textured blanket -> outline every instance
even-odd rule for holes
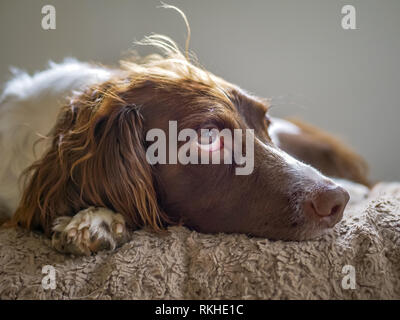
[[[382,299],[400,299],[400,184],[378,184],[366,198],[351,204],[346,210],[344,219],[330,232],[313,241],[293,242],[272,241],[240,235],[207,235],[194,232],[182,227],[169,228],[169,234],[158,236],[144,230],[135,232],[131,241],[112,253],[102,252],[94,256],[86,257],[66,256],[53,251],[48,240],[41,235],[21,230],[0,230],[0,299],[215,299]]]

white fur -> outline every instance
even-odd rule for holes
[[[297,180],[301,182],[302,177],[306,177],[310,180],[316,181],[322,178],[332,181],[339,185],[349,192],[350,198],[349,204],[353,204],[359,202],[365,198],[369,193],[369,189],[362,185],[348,180],[335,178],[336,179],[330,179],[321,175],[316,169],[297,160],[285,152],[271,148],[271,152],[278,153],[288,165],[294,175],[297,176]],[[269,134],[273,143],[279,148],[280,147],[279,134],[285,133],[292,134],[301,134],[301,129],[289,121],[273,117],[275,118],[271,118],[271,123],[268,129]],[[295,188],[295,185],[291,186]]]
[[[98,238],[102,238],[106,239],[110,237],[110,231],[105,230],[102,226],[102,224],[106,224],[109,230],[113,230],[113,224],[119,224],[123,229],[125,225],[125,221],[122,215],[105,208],[100,208],[90,207],[87,209],[80,211],[72,217],[62,217],[55,221],[53,228],[54,231],[60,232],[64,232],[68,234],[72,231],[77,232],[82,231],[87,228],[91,235],[96,234]],[[122,234],[122,229],[116,231]],[[66,223],[64,222],[69,221]]]
[[[72,217],[66,216],[60,217],[55,220],[53,227],[53,232],[52,243],[53,247],[62,252],[67,252],[80,255],[83,254],[90,255],[91,253],[103,250],[105,244],[110,250],[114,250],[116,247],[125,242],[129,234],[125,226],[125,221],[122,215],[105,208],[100,208],[90,207],[79,212]]]
[[[301,129],[292,123],[288,121],[281,119],[273,117],[272,119],[271,117],[271,123],[268,129],[268,132],[270,136],[272,141],[275,145],[279,147],[280,145],[279,138],[279,134],[283,133],[298,134],[301,132]]]
[[[18,179],[22,171],[34,161],[44,150],[46,144],[39,144],[35,157],[33,150],[33,145],[40,135],[47,135],[55,122],[60,107],[64,104],[67,97],[72,95],[74,90],[81,90],[90,85],[106,81],[110,78],[114,71],[105,68],[83,63],[73,59],[66,59],[63,63],[57,64],[50,61],[48,69],[30,76],[25,72],[16,69],[12,70],[14,77],[6,84],[0,99],[0,208],[10,214],[16,209],[20,196],[20,191],[18,185]]]
[[[284,151],[280,149],[272,147],[268,145],[264,145],[264,148],[271,154],[275,154],[276,157],[279,158],[283,165],[284,170],[289,173],[292,178],[292,183],[288,185],[281,185],[284,187],[284,191],[290,194],[295,192],[299,187],[306,192],[310,191],[320,184],[333,183],[331,179],[323,175],[315,168],[296,159]],[[309,190],[305,187],[308,186]]]
[[[46,147],[46,143],[39,144],[35,155],[33,151],[33,145],[40,135],[47,135],[55,123],[56,117],[61,106],[65,103],[65,99],[72,95],[74,91],[81,91],[87,86],[107,81],[116,71],[70,59],[66,59],[62,64],[50,62],[48,69],[30,76],[25,72],[13,68],[14,77],[6,84],[0,99],[0,215],[2,210],[9,214],[15,210],[20,198],[20,191],[18,185],[18,179],[22,171],[41,155]],[[268,147],[270,152],[274,152],[286,162],[290,171],[302,181],[306,178],[313,180],[324,179],[317,170],[300,162],[282,151]],[[274,143],[279,146],[278,133],[283,132],[297,133],[301,130],[290,122],[273,117],[269,132]]]

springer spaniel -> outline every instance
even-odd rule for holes
[[[59,64],[51,63],[49,69],[31,76],[19,71],[11,81],[7,83],[1,97],[0,114],[0,209],[14,215],[5,225],[43,230],[52,240],[53,246],[60,251],[78,254],[89,254],[104,249],[113,249],[129,239],[130,231],[143,227],[159,232],[169,225],[182,224],[199,232],[212,233],[240,233],[273,239],[302,240],[316,237],[340,221],[350,195],[340,186],[327,176],[345,179],[368,185],[365,162],[358,156],[329,135],[311,126],[298,122],[272,118],[268,116],[269,101],[252,96],[236,86],[201,68],[181,53],[173,41],[163,36],[155,35],[147,38],[146,43],[159,47],[164,54],[124,62],[116,69],[69,60]],[[160,129],[168,135],[170,121],[175,121],[180,129],[253,129],[254,167],[250,175],[237,175],[232,169],[240,165],[234,161],[229,164],[187,164],[177,163],[151,164],[145,155],[150,144],[145,137],[151,129]],[[225,146],[223,140],[218,134],[205,143],[196,141],[202,153],[209,155]],[[26,180],[20,194],[17,181],[22,172]],[[36,144],[37,133],[41,135],[41,141]]]

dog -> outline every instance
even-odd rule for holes
[[[51,238],[54,248],[62,252],[77,254],[91,254],[104,249],[112,250],[127,241],[132,230],[146,228],[158,232],[172,225],[181,225],[205,233],[239,233],[276,240],[305,240],[317,237],[340,221],[349,198],[348,192],[331,178],[345,179],[368,186],[367,167],[363,159],[335,138],[319,129],[299,121],[272,118],[268,115],[269,101],[255,96],[204,69],[181,52],[172,40],[164,36],[152,35],[144,41],[162,50],[162,54],[126,60],[115,68],[85,63],[70,59],[60,64],[51,63],[49,69],[30,76],[20,71],[5,86],[0,105],[0,147],[2,151],[0,170],[0,201],[3,212],[14,213],[6,225],[41,230]],[[156,128],[169,134],[169,123],[173,119],[180,129],[252,130],[254,146],[254,168],[249,175],[236,175],[232,170],[240,164],[185,164],[178,163],[150,164],[145,154],[150,144],[146,139],[147,132]],[[210,143],[224,144],[218,134]],[[24,177],[22,191],[18,187],[18,177]],[[209,156],[216,150],[201,148]]]

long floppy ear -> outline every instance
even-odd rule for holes
[[[122,214],[131,228],[147,226],[154,230],[161,230],[166,218],[159,208],[150,164],[146,161],[144,143],[143,120],[138,109],[133,105],[125,105],[109,95],[97,107],[86,103],[77,107],[69,106],[64,108],[54,129],[52,145],[42,159],[32,165],[26,172],[27,178],[21,202],[11,222],[27,228],[41,227],[49,236],[54,218],[61,216],[71,216],[81,210],[90,206],[106,207]]]

